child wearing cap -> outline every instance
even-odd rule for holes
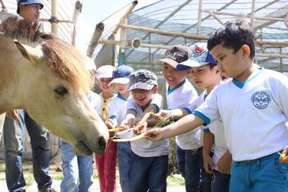
[[[126,104],[127,106],[127,100],[130,94],[128,89],[129,81],[129,75],[133,72],[133,68],[126,65],[120,65],[113,71],[112,80],[110,83],[111,86],[115,86],[117,91],[117,96],[112,99],[110,105],[113,109],[110,113],[110,122],[113,127],[121,126],[119,125],[124,120],[126,113],[127,109]],[[129,168],[131,161],[131,151],[130,142],[123,142],[121,143],[117,143],[117,152],[120,183],[122,191],[129,192]]]
[[[116,150],[117,146],[115,142],[109,141],[106,146],[107,146],[105,152],[101,155],[95,155],[96,165],[98,172],[99,176],[100,188],[101,192],[112,192],[116,191],[116,157],[117,159]],[[110,122],[109,117],[111,112],[114,110],[110,104],[113,98],[115,97],[112,86],[109,85],[112,80],[113,72],[115,68],[110,65],[103,65],[96,70],[96,83],[101,91],[100,95],[101,105],[102,109],[100,115],[108,128],[110,128]]]
[[[253,64],[255,55],[254,34],[249,24],[245,21],[228,22],[223,29],[218,29],[208,41],[208,48],[218,63],[228,76],[232,78],[225,81],[212,90],[202,105],[195,110],[193,114],[184,117],[175,123],[160,129],[156,128],[152,130],[148,130],[145,137],[153,140],[157,140],[169,137],[189,131],[203,124],[207,125],[216,120],[222,120],[228,148],[232,155],[233,162],[231,170],[230,187],[230,192],[242,192],[246,191],[259,192],[267,191],[280,192],[288,190],[287,178],[288,180],[287,164],[282,163],[279,159],[279,152],[288,145],[288,131],[286,125],[288,118],[288,80],[286,76],[277,72],[257,67]]]
[[[229,190],[230,171],[231,161],[231,155],[227,148],[224,130],[223,125],[221,121],[217,120],[209,125],[209,127],[203,127],[204,132],[203,147],[203,163],[206,173],[214,174],[214,178],[212,184],[212,192],[228,192]],[[200,106],[204,102],[206,98],[215,86],[216,87],[220,82],[221,80],[221,72],[218,68],[216,60],[212,56],[206,47],[206,43],[197,43],[191,46],[192,56],[186,61],[180,65],[190,66],[192,68],[191,72],[191,76],[195,85],[203,91],[197,100],[192,104],[193,108]],[[213,158],[211,158],[212,146],[213,148]]]
[[[166,180],[168,168],[168,150],[169,146],[168,139],[163,140],[154,142],[144,139],[139,140],[131,142],[132,155],[131,156],[129,181],[130,181],[129,191],[133,192],[160,191],[166,191]],[[126,118],[123,122],[128,122],[137,118],[141,119],[144,114],[150,111],[158,112],[161,106],[162,102],[157,93],[157,78],[155,74],[147,70],[138,70],[131,74],[130,77],[129,90],[131,91],[132,97],[128,100],[127,109],[127,113]]]
[[[187,114],[191,113],[191,109],[188,107],[198,96],[196,91],[192,84],[185,77],[190,73],[191,67],[184,65],[178,65],[185,61],[190,57],[192,53],[190,48],[186,46],[178,45],[167,50],[164,58],[160,60],[163,64],[163,69],[162,69],[164,77],[168,84],[166,92],[167,104],[169,111],[165,111],[169,114],[170,109],[171,110],[179,109],[183,110],[183,113]],[[185,185],[186,191],[197,191],[201,190],[206,191],[205,188],[209,188],[210,182],[206,178],[203,171],[201,171],[202,157],[201,131],[200,127],[197,131],[193,131],[180,135],[176,137],[176,157],[178,169],[185,180]]]

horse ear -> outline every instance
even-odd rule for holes
[[[14,42],[16,46],[20,52],[24,57],[25,58],[29,60],[30,62],[35,63],[43,57],[43,54],[42,49],[35,47],[37,48],[32,47],[28,45],[23,44],[16,40]]]

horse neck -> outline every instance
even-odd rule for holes
[[[22,108],[23,106],[25,95],[25,91],[23,91],[23,86],[22,84],[24,76],[29,76],[28,72],[29,72],[28,68],[32,66],[23,57],[17,49],[12,40],[8,41],[1,39],[0,42],[0,67],[4,70],[0,70],[0,113],[11,110],[17,108]],[[32,76],[32,74],[29,75]]]

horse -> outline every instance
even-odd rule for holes
[[[86,64],[93,61],[82,54],[76,48],[60,39],[48,34],[40,34],[36,41],[31,41],[26,38],[19,38],[15,40],[12,36],[6,33],[0,33],[0,114],[17,109],[24,109],[34,120],[54,134],[62,138],[73,146],[75,152],[79,154],[85,154],[89,155],[93,152],[99,153],[103,153],[109,136],[107,128],[95,110],[89,104],[87,97],[92,84],[89,71],[85,68]]]

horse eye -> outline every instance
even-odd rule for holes
[[[67,94],[68,94],[68,90],[64,87],[62,86],[60,86],[54,89],[55,93],[59,95],[59,96],[63,96]]]

